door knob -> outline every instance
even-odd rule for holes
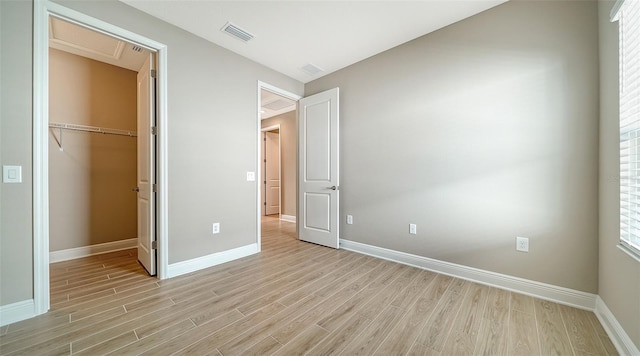
[[[135,192],[139,192],[140,191],[139,187],[136,187],[131,189],[133,190],[131,191]]]
[[[334,190],[334,191],[338,189],[337,186],[333,185],[335,186],[328,187],[328,189]]]

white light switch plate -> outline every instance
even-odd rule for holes
[[[247,172],[247,181],[255,181],[255,172]]]
[[[21,166],[13,166],[3,165],[3,182],[6,183],[22,183],[22,181]]]

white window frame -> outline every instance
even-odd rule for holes
[[[619,106],[620,148],[620,237],[618,247],[640,262],[640,0],[618,0],[611,13],[611,21],[619,21],[619,84],[620,102]]]

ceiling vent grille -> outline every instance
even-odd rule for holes
[[[318,67],[311,63],[309,63],[300,68],[300,69],[306,73],[313,76],[324,71],[324,70]]]
[[[253,35],[247,31],[242,29],[235,25],[229,22],[228,22],[223,26],[224,27],[220,30],[234,37],[243,41],[243,42],[247,42],[254,38],[254,35]]]

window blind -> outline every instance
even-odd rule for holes
[[[619,22],[620,80],[620,216],[620,240],[623,245],[630,248],[636,252],[640,253],[640,0],[626,0],[619,8],[616,15]]]

